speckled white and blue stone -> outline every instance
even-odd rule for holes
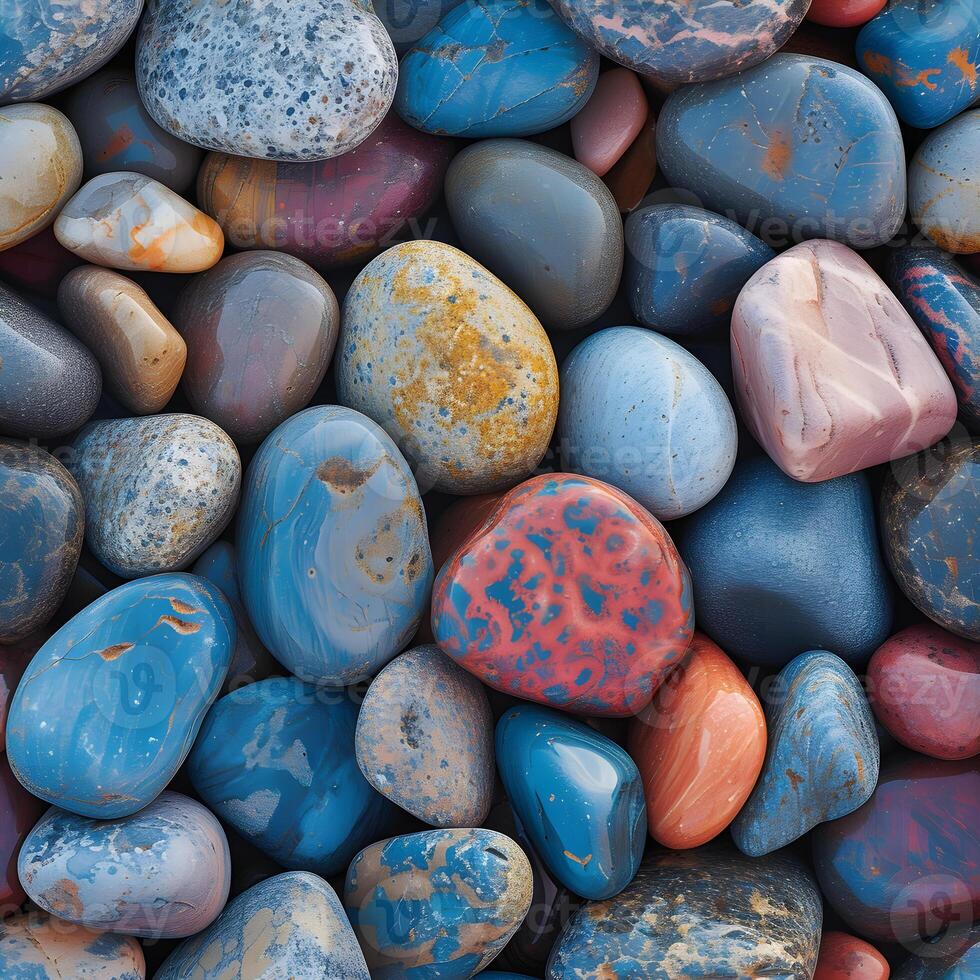
[[[392,42],[368,0],[232,0],[202,3],[197,0],[150,0],[140,29],[136,67],[140,94],[149,113],[161,127],[186,141],[205,148],[245,156],[285,161],[323,160],[340,155],[360,144],[381,121],[393,101],[399,69]]]
[[[18,874],[28,896],[40,907],[66,921],[121,934],[159,938],[182,938],[197,933],[211,924],[225,906],[230,886],[230,856],[226,836],[217,819],[196,800],[167,790],[150,805],[129,817],[108,821],[87,818],[53,807],[35,826],[23,843],[18,860]]]
[[[155,980],[230,980],[234,978],[257,980],[279,980],[285,978],[342,978],[346,980],[371,980],[364,958],[338,897],[329,884],[311,872],[288,872],[262,881],[236,897],[209,928],[177,947],[155,975]]]
[[[241,477],[241,462],[235,445],[223,430],[207,419],[185,414],[170,414],[99,422],[86,427],[75,441],[69,467],[85,499],[86,542],[100,562],[121,577],[129,578],[182,569],[195,560],[223,531],[237,506]]]

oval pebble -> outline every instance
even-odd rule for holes
[[[468,537],[441,571],[432,593],[433,632],[440,647],[486,684],[517,697],[589,715],[628,716],[648,703],[654,690],[685,654],[694,628],[690,578],[668,534],[658,521],[625,494],[593,479],[554,473],[527,480],[504,497],[478,532]]]
[[[529,475],[543,458],[550,440],[558,408],[558,372],[553,350],[539,321],[515,294],[468,255],[440,242],[420,241],[394,246],[368,264],[353,282],[344,303],[341,332],[335,364],[338,400],[377,421],[415,465],[421,486],[467,495],[506,488]]]
[[[648,103],[638,76],[634,73],[622,68],[615,68],[600,74],[594,91],[588,102],[570,121],[570,132],[575,158],[599,177],[604,176],[623,156],[641,132],[648,116]]]
[[[232,900],[215,923],[171,952],[153,979],[160,980],[280,980],[284,978],[342,978],[346,980],[370,980],[370,976],[339,899],[329,884],[312,873],[295,871],[276,875],[256,884]]]
[[[357,722],[355,745],[358,767],[374,789],[426,823],[439,827],[475,826],[484,822],[492,803],[494,783],[493,719],[485,692],[479,682],[434,646],[419,646],[396,657],[373,680],[362,703]]]
[[[358,682],[375,673],[408,643],[424,612],[433,574],[425,516],[418,488],[407,463],[382,429],[360,413],[337,406],[315,406],[287,420],[270,435],[253,458],[247,474],[238,526],[239,580],[246,609],[263,643],[288,670],[309,681],[337,686]]]
[[[74,478],[53,456],[36,446],[0,439],[0,537],[4,557],[0,565],[0,643],[7,644],[23,639],[46,623],[58,608],[68,592],[81,550],[84,530],[84,503]]]
[[[7,757],[17,778],[33,795],[78,814],[99,819],[115,819],[137,812],[158,796],[182,764],[193,743],[202,720],[225,678],[234,644],[234,620],[227,602],[208,581],[185,573],[146,577],[111,590],[70,620],[42,646],[25,671],[10,707],[7,726]]]
[[[813,980],[888,980],[890,972],[889,963],[876,948],[856,937],[837,931],[827,931],[822,934],[819,957]]]
[[[453,224],[464,250],[500,278],[522,298],[549,329],[570,330],[592,322],[604,312],[616,295],[623,264],[623,232],[618,207],[607,187],[592,172],[562,153],[524,140],[485,140],[464,149],[451,163],[446,178],[446,200]]]
[[[531,868],[521,848],[506,835],[483,829],[442,829],[407,835],[377,842],[362,850],[351,862],[344,889],[344,905],[373,976],[437,975],[470,978],[496,956],[521,922],[531,902]]]
[[[392,820],[395,807],[373,790],[357,769],[354,740],[358,709],[345,690],[314,687],[295,678],[272,677],[229,693],[216,702],[205,720],[188,761],[188,774],[196,792],[220,819],[284,867],[330,875],[343,870],[357,850],[382,835]]]
[[[875,16],[884,7],[887,0],[813,0],[806,15],[807,20],[824,26],[835,27],[853,27],[862,25]]]
[[[398,64],[391,41],[370,5],[356,0],[290,0],[289,5],[263,0],[257,3],[200,3],[195,0],[149,0],[139,33],[136,66],[140,95],[149,113],[161,127],[184,140],[207,149],[274,160],[315,160],[335,157],[359,145],[381,121],[391,104],[398,76]]]
[[[86,542],[100,562],[121,577],[128,578],[185,568],[221,534],[236,508],[241,480],[241,463],[235,446],[224,432],[208,420],[191,415],[171,414],[97,422],[86,428],[75,441],[69,465],[86,502]]]
[[[561,368],[561,395],[558,424],[563,468],[609,483],[630,495],[660,520],[675,520],[701,508],[723,488],[735,463],[737,444],[736,420],[727,396],[708,369],[681,345],[650,330],[634,327],[611,327],[591,335],[573,350]]]
[[[226,837],[218,821],[198,802],[180,794],[166,791],[138,813],[113,821],[93,820],[53,807],[35,826],[21,848],[17,866],[20,879],[34,904],[66,921],[120,934],[158,938],[178,938],[194,934],[210,925],[226,904],[230,880],[230,857]]]

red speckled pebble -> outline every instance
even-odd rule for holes
[[[813,0],[806,16],[808,20],[824,26],[841,28],[858,26],[865,23],[873,17],[885,6],[886,0]]]
[[[888,962],[873,946],[854,936],[841,932],[830,931],[823,934],[821,942],[819,958],[813,980],[888,980],[890,973]]]

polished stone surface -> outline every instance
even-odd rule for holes
[[[731,335],[734,382],[742,417],[753,435],[785,473],[800,481],[819,482],[909,455],[940,440],[952,428],[957,412],[955,393],[945,371],[911,317],[869,265],[853,251],[838,242],[815,240],[791,248],[761,268],[743,288],[733,309]]]
[[[617,894],[637,875],[646,839],[647,816],[640,773],[630,756],[617,744],[580,722],[553,710],[533,705],[512,708],[497,722],[496,749],[499,770],[508,799],[528,838],[555,878],[576,894],[588,899],[605,899]]]
[[[544,455],[552,434],[558,407],[558,373],[554,353],[540,322],[509,288],[467,255],[450,246],[429,240],[397,245],[370,262],[356,278],[345,299],[335,367],[339,401],[379,422],[414,465],[423,491],[435,488],[458,494],[472,494],[507,488],[531,474]]]
[[[19,244],[0,251],[0,280],[11,287],[43,295],[49,295],[55,293],[61,280],[66,273],[78,265],[82,264],[82,260],[66,249],[57,241],[52,227],[49,226]]]
[[[767,732],[765,718],[759,700],[734,663],[706,635],[695,633],[687,658],[658,690],[652,702],[630,722],[628,749],[640,772],[644,784],[650,835],[661,845],[674,849],[695,848],[716,837],[730,824],[751,793],[764,761]]]
[[[604,181],[612,193],[621,212],[628,213],[637,208],[642,202],[656,175],[656,117],[651,109],[639,134],[620,159],[604,176]]]
[[[599,56],[560,20],[545,0],[468,0],[452,10],[403,57],[394,108],[407,123],[427,132],[472,138],[503,136],[524,136],[543,132],[567,122],[585,105],[596,84]]]
[[[85,428],[73,444],[69,467],[83,494],[86,511],[86,543],[102,564],[121,577],[130,578],[188,567],[223,531],[237,508],[242,468],[236,447],[222,430],[206,419],[182,413],[97,422]]]
[[[121,934],[157,938],[179,938],[194,934],[210,925],[226,904],[230,879],[230,856],[224,831],[211,813],[196,801],[173,791],[166,791],[138,813],[112,821],[94,820],[54,807],[40,820],[25,840],[18,859],[18,875],[33,903],[66,922]]]
[[[672,186],[693,191],[707,209],[728,215],[755,232],[761,228],[785,242],[815,237],[832,238],[858,248],[869,248],[893,238],[904,218],[906,184],[903,142],[894,111],[880,90],[862,74],[822,58],[780,53],[768,61],[733,78],[687,86],[670,95],[657,122],[657,160]]]
[[[138,284],[117,272],[94,265],[84,265],[66,274],[58,287],[57,298],[61,320],[96,356],[102,369],[105,386],[128,410],[138,415],[159,413],[170,400],[184,371],[187,354],[186,342]]]
[[[238,569],[243,601],[258,635],[269,650],[293,674],[323,685],[345,685],[369,678],[406,646],[424,612],[433,574],[425,516],[417,484],[404,458],[383,430],[363,414],[338,406],[315,406],[287,420],[267,438],[249,464],[238,521]]]
[[[668,338],[641,327],[613,327],[598,331],[579,344],[563,362],[560,377],[561,394],[558,425],[563,469],[609,483],[628,494],[662,521],[680,518],[704,506],[722,489],[734,466],[737,447],[736,420],[727,396],[710,371],[689,352]]]
[[[871,945],[856,937],[839,931],[827,931],[822,934],[819,957],[813,980],[888,980],[890,973],[889,963],[880,952]]]
[[[280,423],[307,406],[325,376],[339,334],[339,307],[332,289],[320,275],[296,257],[268,251],[231,255],[194,279],[183,290],[172,318],[187,344],[187,365],[181,385],[193,409],[219,425],[239,444],[259,443]]]
[[[835,27],[853,27],[862,25],[880,12],[888,0],[812,0],[806,16],[807,20],[824,26]]]
[[[416,647],[398,656],[372,680],[358,715],[355,743],[358,767],[373,788],[424,822],[438,827],[478,826],[484,822],[492,804],[494,784],[493,718],[483,685],[433,645]]]
[[[352,0],[293,0],[287,5],[275,0],[228,0],[218,3],[201,3],[196,0],[149,0],[139,33],[136,66],[140,94],[148,112],[165,130],[206,149],[274,160],[313,160],[333,158],[354,148],[368,136],[390,108],[398,76],[397,60],[389,37],[370,4]]]
[[[42,646],[24,673],[10,708],[7,726],[7,757],[17,777],[34,795],[80,815],[106,820],[126,816],[148,805],[167,785],[190,751],[202,720],[225,678],[234,643],[234,620],[226,601],[207,580],[184,574],[166,574],[128,582],[103,596],[70,620]]]
[[[508,493],[478,533],[469,537],[440,572],[432,595],[433,629],[438,645],[489,686],[521,698],[589,715],[627,716],[642,708],[687,650],[694,627],[690,578],[667,532],[656,519],[625,494],[593,479],[565,474],[535,476]]]
[[[0,910],[5,916],[13,911],[25,901],[25,892],[18,875],[18,856],[24,841],[45,810],[45,805],[26,790],[14,776],[5,757],[0,756]],[[0,965],[2,965],[2,943],[0,943]],[[0,652],[5,653],[5,647]]]
[[[397,51],[400,57],[422,37],[435,27],[443,16],[460,4],[461,0],[378,0],[373,4],[375,12],[384,25]]]
[[[587,103],[570,121],[570,132],[575,158],[599,177],[604,176],[623,155],[642,130],[648,114],[648,103],[638,76],[625,68],[614,68],[599,75],[595,90]]]

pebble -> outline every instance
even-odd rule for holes
[[[849,666],[835,654],[820,650],[802,653],[783,668],[770,688],[767,699],[768,746],[759,782],[732,824],[732,838],[740,850],[753,858],[768,854],[796,840],[819,823],[852,813],[866,802],[874,790],[879,770],[879,748],[872,714],[859,681]]]
[[[629,716],[645,706],[660,683],[686,652],[694,628],[690,578],[667,532],[654,517],[622,492],[590,478],[561,473],[535,477],[509,492],[477,534],[471,535],[443,568],[433,590],[432,630],[440,647],[489,686],[521,698],[586,715]]]
[[[717,837],[731,822],[751,794],[765,757],[767,731],[762,705],[737,667],[716,644],[701,633],[695,633],[687,659],[660,686],[651,704],[630,722],[628,749],[643,778],[650,835],[666,848],[681,849],[695,848]]]
[[[83,261],[65,248],[55,239],[53,227],[49,226],[17,245],[0,251],[0,281],[4,281],[12,287],[45,296],[55,294],[62,277]]]
[[[892,253],[889,281],[895,293],[931,344],[955,389],[963,421],[973,432],[980,432],[980,280],[961,267],[950,255],[933,246],[906,246]]]
[[[813,0],[806,15],[808,21],[829,27],[840,28],[856,27],[865,23],[881,11],[887,0]]]
[[[467,0],[446,14],[402,59],[395,108],[404,121],[426,132],[471,138],[530,135],[550,130],[570,120],[585,105],[595,88],[600,57],[558,17],[545,0]]]
[[[355,148],[375,129],[391,105],[398,76],[397,59],[391,41],[370,5],[353,0],[291,0],[287,6],[276,0],[200,3],[195,0],[149,0],[140,30],[136,58],[136,71],[140,94],[148,112],[162,128],[188,142],[207,149],[271,160],[296,161],[329,159]]]
[[[222,533],[237,507],[242,466],[235,446],[223,431],[206,419],[182,413],[96,422],[85,429],[75,441],[69,467],[83,494],[86,510],[86,543],[101,563],[121,577],[130,578],[182,569],[191,563]]]
[[[633,212],[625,224],[626,258],[624,270],[626,289],[631,309],[638,322],[657,331],[685,338],[728,334],[731,312],[738,294],[750,277],[775,256],[775,252],[758,238],[730,219],[703,209],[683,204],[654,204]]]
[[[460,4],[461,0],[379,0],[374,4],[376,14],[385,26],[399,56],[403,55],[422,37],[435,27],[439,20]]]
[[[378,421],[414,465],[423,491],[434,488],[462,495],[508,488],[531,474],[544,456],[552,435],[558,407],[558,372],[553,349],[539,321],[516,295],[476,261],[449,245],[421,240],[395,246],[367,264],[354,281],[345,299],[335,367],[338,401]]]
[[[946,943],[969,922],[980,898],[980,883],[975,872],[980,859],[980,844],[975,835],[962,831],[980,822],[980,773],[971,761],[938,761],[906,752],[890,758],[883,766],[876,791],[862,809],[816,828],[813,837],[814,866],[825,900],[853,931],[874,942],[901,942],[909,949],[929,937],[937,937],[929,956],[940,956]]]
[[[200,803],[178,793],[166,791],[136,814],[112,821],[92,820],[54,807],[37,823],[22,846],[17,864],[19,877],[34,904],[65,921],[121,934],[159,938],[177,938],[192,935],[207,927],[217,917],[227,900],[230,880],[230,857],[226,837],[218,821]]]
[[[515,814],[536,851],[557,880],[582,898],[601,900],[620,893],[636,875],[645,848],[647,816],[641,779],[635,763],[619,745],[580,722],[550,709],[527,705],[509,710],[496,725],[496,745],[498,764],[503,784]]]
[[[44,811],[43,804],[22,787],[12,772],[5,758],[0,755],[0,867],[4,871],[0,879],[0,908],[5,916],[14,911],[25,902],[26,894],[17,873],[17,858],[24,842]],[[0,938],[0,967],[3,963],[3,942]]]
[[[274,428],[308,404],[324,378],[337,341],[340,317],[337,299],[327,282],[304,262],[292,256],[267,250],[228,256],[210,270],[194,278],[182,291],[173,318],[187,344],[187,367],[183,376],[183,389],[193,409],[222,427],[239,444],[254,444],[264,439]]]
[[[79,980],[145,980],[147,974],[143,949],[135,938],[98,932],[79,927],[67,928],[62,921],[35,910],[7,918],[0,923],[0,973],[10,978],[22,976],[35,980],[63,980],[66,976]]]
[[[902,592],[920,611],[947,630],[974,642],[980,642],[980,596],[976,593],[974,552],[980,483],[980,441],[957,435],[915,455],[893,463],[883,482],[879,507],[884,551],[889,569]]]
[[[341,686],[365,680],[406,647],[424,613],[433,573],[425,516],[418,488],[405,460],[382,429],[363,414],[338,406],[315,406],[287,420],[267,438],[249,464],[238,523],[238,571],[244,604],[262,642],[288,671],[318,684]]]
[[[143,174],[165,185],[178,194],[186,192],[195,181],[203,155],[201,150],[160,128],[145,109],[139,96],[135,75],[127,68],[112,67],[104,69],[73,88],[66,97],[65,110],[77,130],[84,156],[86,180],[104,173],[124,171]]]
[[[875,272],[858,254],[836,242],[814,240],[791,248],[761,268],[741,290],[732,315],[731,341],[735,388],[744,421],[754,436],[786,474],[807,482],[823,481],[905,456],[940,440],[952,428],[957,412],[955,393],[945,372],[913,320]]]
[[[699,626],[732,657],[780,669],[798,654],[815,649],[831,650],[850,664],[863,664],[888,635],[893,611],[887,575],[880,554],[870,488],[864,475],[856,474],[812,485],[791,480],[764,456],[739,460],[727,485],[713,501],[690,517],[676,535],[680,552],[691,574]],[[833,562],[834,576],[826,576],[827,561]]]
[[[483,686],[433,645],[419,646],[398,656],[379,673],[367,690],[358,717],[355,741],[357,763],[364,777],[374,789],[425,823],[438,827],[464,827],[482,825],[491,808],[494,786],[493,718]]]
[[[373,977],[422,976],[471,977],[501,950],[527,913],[531,899],[531,868],[520,846],[504,835],[485,829],[441,829],[381,840],[362,850],[349,865],[344,891],[344,904]]]
[[[930,623],[911,626],[890,637],[872,656],[867,672],[869,699],[878,720],[896,740],[906,747],[937,759],[965,759],[980,754],[980,650],[977,646]]]
[[[664,84],[675,85],[727,76],[759,63],[777,51],[802,21],[809,5],[804,0],[774,0],[745,4],[719,4],[709,0],[690,0],[682,4],[652,4],[643,0],[555,0],[554,7],[561,17],[604,56]]]
[[[223,822],[284,867],[330,875],[341,872],[360,848],[382,836],[391,823],[394,807],[372,789],[359,772],[355,758],[356,704],[343,689],[317,688],[294,677],[272,677],[224,695],[209,712],[188,761],[188,775],[198,795]]]
[[[222,230],[212,219],[162,184],[142,174],[125,172],[111,172],[92,178],[68,201],[55,222],[55,235],[63,246],[87,261],[117,269],[155,272],[184,273],[200,272],[214,265],[221,256],[224,245]]]
[[[906,190],[904,147],[895,114],[882,92],[864,76],[840,64],[802,55],[780,54],[734,78],[693,84],[676,91],[666,102],[657,123],[657,158],[671,186],[693,191],[704,206],[783,243],[810,237],[832,238],[859,249],[883,244],[895,235],[903,222]]]
[[[587,103],[570,121],[570,132],[575,158],[599,177],[604,176],[622,157],[642,130],[648,114],[648,103],[638,76],[625,68],[614,68],[599,75],[595,90]]]
[[[811,977],[817,961],[822,915],[820,895],[808,871],[790,854],[770,855],[761,860],[744,857],[727,845],[713,845],[692,851],[656,853],[647,858],[633,882],[616,898],[599,903],[589,902],[569,922],[551,955],[546,975],[551,980],[588,980],[602,976],[655,978],[749,976],[777,976],[802,980]]]
[[[15,691],[28,664],[47,638],[48,631],[41,629],[18,641],[9,642],[5,641],[0,649],[0,753],[5,752],[6,736],[6,725],[9,707]]]
[[[913,221],[931,241],[945,251],[955,253],[980,253],[980,183],[976,178],[975,162],[980,154],[980,108],[963,113],[929,134],[918,148],[909,165],[908,178],[908,206]]]
[[[143,0],[44,0],[44,2],[19,2],[5,5],[3,19],[0,25],[0,103],[40,100],[81,80],[99,68],[120,50],[137,24],[143,9]]]
[[[864,26],[857,39],[856,50],[860,67],[886,94],[899,117],[910,126],[926,129],[941,125],[976,101],[980,93],[977,82],[977,72],[980,65],[980,11],[972,0],[892,0],[887,7]],[[850,0],[856,7],[883,6],[876,0]],[[868,18],[850,21],[857,24]]]
[[[868,943],[854,936],[838,931],[827,931],[822,934],[818,963],[812,980],[889,980],[890,968],[888,962],[880,952]]]
[[[604,481],[624,491],[660,520],[672,520],[690,514],[706,504],[722,489],[734,466],[737,447],[736,420],[726,394],[707,368],[679,344],[650,330],[634,327],[614,327],[599,331],[580,343],[563,363],[560,375],[561,396],[558,421],[563,469]]]
[[[50,319],[39,309],[0,284],[0,349],[2,353],[2,371],[0,375],[0,433],[16,436],[56,439],[78,428],[88,420],[95,410],[101,393],[102,381],[99,365],[92,353],[59,324]]]
[[[80,491],[73,477],[55,457],[36,446],[0,439],[0,538],[4,558],[0,565],[0,643],[7,644],[22,640],[48,622],[66,597],[81,552],[84,528],[84,505]]]
[[[560,152],[524,140],[484,140],[461,151],[450,165],[446,178],[446,204],[464,250],[512,288],[533,310],[547,329],[572,330],[596,320],[614,300],[623,266],[623,228],[617,205],[607,187],[589,170]]]
[[[626,213],[631,212],[642,203],[656,175],[656,117],[651,109],[639,134],[620,159],[604,176],[604,181],[614,197],[621,212]]]
[[[102,369],[105,386],[125,408],[138,415],[159,413],[170,400],[184,371],[187,354],[186,343],[141,287],[121,274],[95,265],[84,265],[71,271],[62,279],[57,291],[58,305],[62,321],[96,356]]]
[[[339,900],[330,885],[316,875],[302,870],[275,875],[255,885],[233,899],[215,923],[174,950],[155,975],[155,980],[268,980],[283,978],[342,978],[346,980],[370,980],[370,975]]]
[[[82,175],[82,151],[77,134],[68,118],[58,110],[43,104],[28,103],[0,108],[0,251],[25,241],[52,224],[65,203],[78,189]]]
[[[127,816],[150,804],[168,784],[187,756],[203,717],[225,677],[234,643],[234,620],[225,599],[205,580],[187,574],[166,574],[128,582],[102,596],[70,620],[43,645],[26,670],[10,707],[7,728],[7,758],[17,778],[33,795],[82,816],[106,820]]]
[[[409,127],[392,111],[360,145],[329,161],[287,163],[208,153],[198,177],[198,203],[221,225],[228,243],[240,249],[274,249],[289,253],[324,271],[369,258],[399,236],[420,235],[431,226],[424,218],[441,193],[443,179],[454,149],[453,142]]]

